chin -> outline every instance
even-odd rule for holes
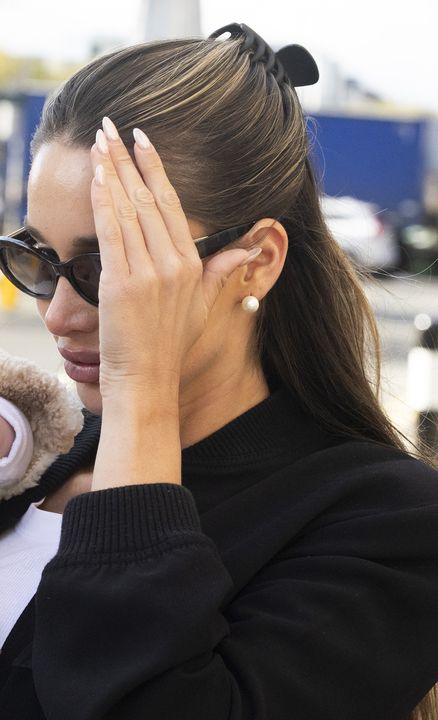
[[[102,415],[102,398],[100,392],[100,388],[98,383],[80,383],[76,382],[76,391],[81,401],[87,410],[94,414],[98,415]]]

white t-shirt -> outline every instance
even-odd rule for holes
[[[7,637],[21,614],[35,593],[39,584],[42,572],[45,566],[57,552],[61,534],[62,514],[42,510],[37,507],[42,501],[32,504],[14,527],[0,535],[0,647],[2,647]]]

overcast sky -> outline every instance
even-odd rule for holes
[[[272,45],[298,42],[317,55],[324,55],[338,62],[343,73],[359,80],[371,90],[377,91],[389,99],[438,112],[438,0],[365,0],[272,0],[261,2],[257,0],[201,0],[202,32],[206,35],[222,25],[235,21],[248,23]],[[141,0],[75,0],[71,3],[49,0],[0,0],[0,49],[16,54],[42,55],[53,59],[88,60],[90,47],[95,39],[110,38],[120,45],[141,40],[139,31]],[[184,5],[185,0],[179,0],[179,4]]]

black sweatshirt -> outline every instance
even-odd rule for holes
[[[364,441],[342,441],[324,431],[301,410],[288,392],[279,388],[270,397],[197,444],[183,450],[183,486],[165,483],[120,487],[85,493],[70,500],[65,508],[59,550],[45,568],[36,594],[12,630],[1,654],[0,713],[1,720],[277,720],[404,720],[438,678],[438,473],[397,450]],[[39,489],[1,504],[0,530],[15,521],[31,502],[59,485],[95,454],[99,433],[99,419],[87,413],[85,427],[70,454],[61,458],[46,472]]]

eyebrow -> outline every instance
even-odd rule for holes
[[[72,239],[71,245],[76,250],[80,250],[85,251],[90,250],[94,250],[99,247],[98,239],[96,235],[89,236],[78,236]],[[44,245],[50,247],[42,234],[38,229],[27,223],[27,216],[25,216],[23,223],[24,229],[39,243]]]

